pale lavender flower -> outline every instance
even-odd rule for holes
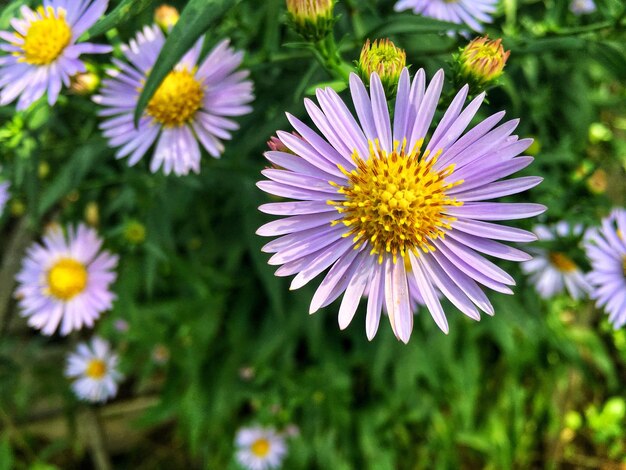
[[[15,32],[0,31],[0,38],[7,42],[0,44],[0,49],[9,54],[0,57],[0,105],[6,105],[19,97],[17,110],[23,110],[47,92],[49,105],[54,105],[63,85],[70,87],[70,77],[78,73],[87,71],[85,65],[79,58],[82,54],[92,54],[107,53],[112,50],[111,46],[88,43],[77,44],[78,39],[100,18],[107,8],[108,0],[45,0],[42,6],[33,11],[25,5],[20,8],[22,19],[15,18],[10,21]]]
[[[122,333],[126,333],[129,331],[130,327],[129,323],[124,319],[116,319],[114,323],[114,327],[117,332]]]
[[[590,14],[596,11],[596,6],[594,0],[572,0],[569,7],[570,10],[573,14],[578,15]]]
[[[10,197],[9,189],[10,187],[10,183],[8,182],[1,182],[0,185],[0,216],[3,214],[5,206],[8,201]]]
[[[118,370],[118,357],[111,350],[108,342],[96,336],[91,339],[91,344],[83,343],[78,344],[76,351],[68,355],[65,374],[68,378],[74,379],[72,389],[78,398],[90,402],[104,402],[113,397],[117,394],[118,384],[122,379],[122,375]]]
[[[594,289],[591,293],[591,297],[596,300],[597,308],[603,308],[609,316],[609,320],[616,329],[622,327],[626,322],[626,209],[620,208],[614,210],[608,217],[602,220],[602,226],[598,229],[590,229],[585,238],[585,246],[588,257],[591,263],[592,269],[587,275],[587,280],[593,285]]]
[[[115,295],[110,291],[110,286],[116,278],[115,268],[119,258],[106,251],[101,251],[102,241],[94,230],[81,223],[76,229],[70,227],[66,236],[60,227],[54,226],[43,238],[43,244],[36,243],[29,248],[22,263],[22,268],[16,277],[18,285],[16,292],[22,316],[27,317],[29,325],[47,335],[52,335],[60,324],[60,334],[66,335],[72,331],[92,326],[101,313],[111,308]]]
[[[265,470],[279,468],[287,453],[287,448],[284,437],[277,433],[273,428],[253,427],[242,428],[238,431],[235,439],[235,443],[237,448],[236,454],[236,458],[240,465],[249,470]]]
[[[548,250],[541,248],[528,249],[534,257],[530,260],[522,263],[521,267],[524,272],[530,276],[530,280],[541,297],[548,299],[556,296],[567,290],[571,297],[577,300],[587,295],[591,288],[580,268],[571,257],[561,250]],[[581,237],[583,233],[583,228],[582,224],[571,225],[565,221],[561,221],[553,226],[537,225],[532,229],[540,241],[551,242],[556,246],[568,239]]]
[[[399,0],[395,6],[395,11],[411,10],[416,14],[458,24],[464,24],[473,30],[479,32],[483,31],[482,23],[491,23],[492,19],[491,15],[496,11],[496,6],[499,0]]]
[[[116,154],[117,158],[129,157],[128,165],[135,165],[147,152],[156,143],[150,166],[150,171],[155,172],[162,166],[165,174],[186,175],[190,170],[199,173],[201,155],[198,141],[214,158],[219,158],[224,149],[222,141],[231,138],[231,131],[238,129],[238,125],[230,117],[249,113],[252,108],[248,105],[253,99],[252,82],[246,79],[250,73],[246,70],[236,71],[243,58],[243,53],[234,51],[227,40],[221,41],[198,66],[203,38],[199,40],[164,80],[150,101],[136,128],[133,122],[133,113],[146,79],[165,41],[161,28],[155,25],[145,28],[122,50],[129,63],[113,59],[113,63],[119,70],[110,71],[111,78],[104,80],[100,95],[93,99],[105,107],[98,114],[108,117],[101,126],[112,147],[121,147]]]
[[[282,266],[275,272],[279,276],[296,275],[290,289],[298,289],[329,268],[310,305],[311,314],[343,295],[338,317],[340,329],[350,324],[362,296],[367,295],[366,334],[371,339],[376,333],[384,304],[393,330],[398,339],[408,342],[413,326],[411,299],[422,298],[438,326],[446,333],[449,327],[438,297],[438,290],[465,314],[477,320],[481,317],[476,307],[491,315],[495,311],[478,284],[510,295],[514,279],[480,253],[517,262],[531,259],[526,253],[496,241],[527,242],[537,239],[531,232],[490,222],[533,217],[546,209],[539,204],[482,202],[521,192],[537,185],[543,179],[531,176],[499,181],[530,165],[533,157],[519,156],[533,141],[512,135],[519,120],[511,120],[497,126],[505,112],[494,113],[465,133],[486,95],[481,94],[463,109],[469,87],[460,90],[433,131],[429,132],[445,80],[443,71],[438,71],[427,87],[424,69],[418,71],[412,83],[407,69],[401,71],[392,124],[388,105],[379,76],[372,73],[370,94],[355,73],[350,78],[350,89],[358,122],[336,92],[329,88],[315,92],[321,109],[307,98],[304,106],[322,136],[294,116],[286,115],[301,138],[280,131],[276,134],[291,153],[270,150],[264,156],[278,168],[266,168],[262,173],[269,179],[256,184],[267,193],[296,200],[263,204],[260,211],[284,217],[260,227],[258,235],[280,237],[263,246],[263,251],[274,254],[268,263]]]

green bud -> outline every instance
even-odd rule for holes
[[[291,26],[295,31],[305,39],[309,41],[316,42],[325,38],[331,31],[335,21],[335,18],[333,14],[334,0],[286,0],[286,4],[288,13],[288,19]]]
[[[366,84],[369,84],[370,77],[372,73],[376,72],[381,80],[383,86],[388,97],[395,95],[401,72],[406,66],[406,54],[404,50],[395,46],[391,40],[387,39],[375,40],[372,44],[368,39],[362,48],[357,66],[357,71]]]

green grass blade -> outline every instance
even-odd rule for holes
[[[123,0],[120,4],[107,15],[101,19],[88,30],[83,37],[86,40],[102,34],[119,25],[127,21],[142,11],[151,4],[153,0]]]

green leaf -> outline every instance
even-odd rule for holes
[[[626,56],[624,53],[623,49],[616,45],[606,42],[594,43],[596,42],[590,42],[589,47],[590,57],[594,58],[598,63],[620,80],[626,80]]]
[[[339,93],[347,88],[347,83],[343,80],[335,80],[333,81],[329,81],[318,83],[307,88],[306,93],[308,95],[314,95],[317,89],[320,88],[324,89],[328,87]]]
[[[467,29],[465,25],[441,21],[427,17],[412,15],[394,15],[385,22],[366,33],[365,37],[374,38],[384,37],[395,34],[415,34],[438,33],[445,33],[449,31],[455,31]]]
[[[61,170],[57,176],[41,195],[38,211],[38,214],[44,214],[49,210],[63,197],[73,189],[78,188],[81,182],[101,156],[109,153],[108,147],[103,140],[98,139],[93,142],[85,144],[76,151],[68,162]]]
[[[226,10],[238,2],[226,0],[190,0],[182,12],[179,20],[170,33],[146,82],[138,101],[134,116],[136,126],[143,111],[163,80],[178,62],[189,50],[202,34],[206,32],[212,23],[222,15]]]
[[[152,3],[152,0],[123,0],[113,11],[94,24],[84,35],[84,39],[88,39],[106,32],[122,23],[127,21],[142,11]]]
[[[6,435],[0,442],[0,470],[10,470],[13,466],[14,461],[10,443],[8,438]]]
[[[513,54],[533,54],[546,53],[555,51],[572,50],[577,50],[584,49],[586,44],[585,40],[577,37],[548,37],[544,38],[535,39],[525,42],[516,43],[511,41],[508,44]]]

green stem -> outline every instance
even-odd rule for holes
[[[354,36],[361,41],[363,40],[366,33],[366,30],[361,16],[358,7],[354,4],[357,3],[353,0],[346,0],[346,6],[351,20]]]
[[[353,67],[351,66],[343,60],[335,42],[334,35],[330,33],[326,38],[316,43],[315,44],[316,57],[327,71],[336,78],[341,80],[348,81],[350,73],[353,71]]]

